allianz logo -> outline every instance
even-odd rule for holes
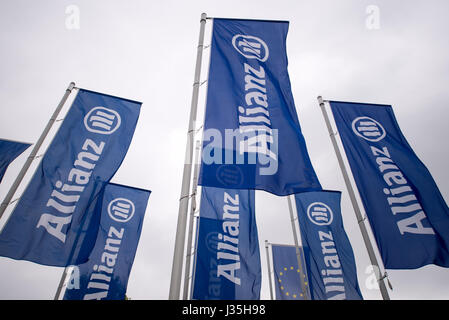
[[[118,112],[114,110],[100,106],[98,106],[91,109],[84,119],[84,124],[87,130],[90,132],[109,135],[116,131],[120,127],[121,123],[121,118]]]
[[[368,141],[373,142],[377,142],[381,140],[386,136],[386,132],[382,125],[377,121],[369,117],[363,116],[357,118],[353,120],[352,125],[352,129],[355,134],[360,137]]]
[[[249,59],[256,59],[262,62],[264,62],[268,59],[269,55],[269,50],[267,44],[263,40],[259,38],[254,36],[237,34],[232,39],[232,43],[234,48],[241,54],[245,57]]]
[[[133,216],[135,212],[135,206],[133,202],[125,198],[116,198],[109,203],[107,210],[108,214],[110,218],[117,222],[124,223],[130,220]]]
[[[310,221],[316,225],[320,226],[329,225],[332,223],[333,219],[333,213],[329,206],[321,202],[315,202],[311,204],[310,204],[307,209],[307,214]]]

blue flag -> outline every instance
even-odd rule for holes
[[[64,296],[64,300],[124,300],[128,281],[139,240],[150,191],[114,184],[107,184],[104,189],[96,207],[96,215],[101,217],[95,245],[89,256],[89,260],[85,263],[75,266],[73,271]]]
[[[303,247],[308,250],[305,258],[307,263],[312,299],[317,300],[363,300],[358,283],[354,254],[350,243],[343,226],[340,207],[341,193],[337,191],[321,191],[296,194],[295,197]]]
[[[271,244],[272,249],[273,265],[275,280],[276,300],[304,300],[305,296],[302,289],[300,276],[304,277],[304,283],[307,290],[309,291],[308,287],[309,283],[305,268],[306,264],[304,258],[303,248],[299,246],[300,252],[301,263],[303,270],[298,266],[298,261],[296,253],[296,247],[288,245],[277,245]],[[308,291],[305,295],[310,296]]]
[[[197,237],[193,285],[193,299],[206,300],[256,300],[260,298],[261,278],[261,271],[259,247],[254,208],[255,202],[255,195],[253,190],[230,190],[208,187],[203,187],[202,192],[198,233]]]
[[[28,148],[31,144],[12,141],[0,139],[0,182],[1,182],[5,173],[7,168],[12,161]]]
[[[292,94],[287,68],[286,41],[288,22],[277,22],[238,20],[214,19],[207,98],[204,127],[202,161],[199,184],[205,186],[233,189],[258,189],[267,191],[277,195],[286,195],[301,191],[321,190],[321,186],[310,161],[304,138],[301,131]]]
[[[35,173],[0,235],[0,255],[19,260],[26,260],[46,265],[57,266],[64,266],[81,263],[87,261],[87,256],[81,254],[77,245],[84,242],[79,240],[81,230],[87,226],[95,230],[95,225],[90,226],[91,210],[104,182],[108,182],[122,163],[131,141],[140,111],[141,103],[80,89],[65,119],[47,150]]]
[[[331,102],[330,104],[352,173],[372,228],[384,264],[387,269],[414,269],[429,264],[449,267],[449,209],[431,175],[425,166],[418,158],[404,137],[397,123],[391,106],[340,102]]]

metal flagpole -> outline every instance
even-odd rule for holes
[[[296,252],[298,263],[298,265],[301,271],[299,274],[300,278],[301,288],[304,295],[304,300],[308,300],[307,288],[306,288],[304,280],[305,269],[302,265],[297,234],[295,225],[294,220],[294,216],[292,203],[290,194],[287,196],[288,202],[288,204],[290,215],[294,240]]]
[[[194,170],[192,191],[189,221],[189,228],[187,244],[186,262],[184,276],[183,297],[184,301],[188,299],[189,285],[190,271],[192,252],[192,240],[193,236],[194,216],[196,209],[196,202],[197,184],[199,164],[200,162],[198,158],[200,150],[200,140],[196,141],[195,154],[195,165]]]
[[[196,265],[198,258],[199,257],[195,256],[193,268],[192,266],[192,272],[191,279],[190,284],[191,282],[188,298],[190,300],[192,300],[193,292],[194,289],[193,286],[195,280],[196,270]],[[195,228],[196,232],[195,237],[195,244],[196,246],[194,252],[196,255],[197,251],[199,228],[199,216],[195,216]]]
[[[61,278],[55,295],[54,300],[59,300],[60,295],[62,291],[63,286],[67,277],[69,273],[69,268],[70,270],[71,266],[68,266],[64,268],[64,271]]]
[[[180,299],[180,291],[184,250],[187,216],[189,197],[191,175],[193,146],[194,134],[199,92],[201,68],[205,27],[207,15],[202,12],[200,23],[200,29],[198,45],[192,97],[189,124],[187,135],[187,141],[185,157],[181,192],[178,215],[177,228],[176,232],[174,254],[172,268],[169,297],[170,300]]]
[[[61,100],[42,133],[32,150],[24,165],[16,178],[14,182],[0,206],[0,219],[1,219],[6,209],[10,203],[12,198],[17,190],[32,162],[36,156],[42,144],[50,130],[52,126],[56,120],[58,115],[65,103],[68,97],[75,86],[75,82],[71,82],[65,92]]]
[[[349,176],[345,166],[343,160],[341,153],[339,149],[335,135],[333,132],[330,122],[329,117],[325,108],[324,102],[321,96],[318,96],[318,102],[323,114],[326,124],[339,164],[354,210],[362,235],[371,263],[374,267],[378,283],[380,288],[381,294],[384,300],[390,300],[388,292],[385,284],[383,280],[385,277],[381,278],[379,264],[375,255],[373,246],[370,240],[364,221],[365,220],[362,216],[360,208],[356,199],[355,193],[349,178]]]
[[[270,293],[270,299],[273,300],[273,291],[272,278],[271,273],[272,275],[271,269],[269,255],[269,244],[267,240],[265,240],[265,244],[267,261],[268,270],[268,274]]]

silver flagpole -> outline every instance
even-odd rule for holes
[[[307,288],[306,288],[304,279],[305,271],[305,266],[302,266],[301,257],[299,247],[298,238],[294,221],[295,221],[293,210],[292,202],[291,199],[291,195],[286,196],[288,200],[288,204],[290,215],[294,240],[296,252],[298,263],[298,265],[301,271],[299,274],[300,278],[301,288],[304,295],[304,300],[308,300]]]
[[[182,185],[180,199],[176,234],[170,286],[169,297],[170,300],[176,300],[180,298],[180,290],[181,282],[185,240],[188,207],[190,186],[192,163],[193,143],[198,101],[201,69],[204,37],[207,14],[202,13],[200,23],[200,29],[198,45],[192,97],[189,124],[187,135],[187,141],[184,165]]]
[[[198,172],[200,161],[199,156],[200,148],[200,142],[199,139],[196,143],[195,152],[195,163],[193,179],[192,193],[190,210],[189,223],[189,228],[187,244],[186,262],[184,274],[183,300],[188,300],[189,286],[190,271],[192,252],[192,240],[193,236],[194,216],[196,209],[196,200],[197,186]]]
[[[68,266],[64,268],[64,271],[61,277],[57,290],[55,295],[54,300],[59,300],[60,294],[61,296],[62,289],[69,272],[69,270],[71,267],[72,266]]]
[[[56,120],[58,115],[65,103],[68,97],[75,86],[75,82],[71,82],[65,92],[61,100],[42,133],[32,150],[24,165],[16,178],[14,182],[0,206],[0,219],[1,219],[6,209],[10,203],[12,198],[17,190],[32,162],[36,156],[42,144],[49,132],[51,128]]]
[[[191,285],[190,286],[189,295],[188,299],[191,300],[192,300],[193,292],[193,286],[195,279],[195,275],[197,259],[197,256],[196,257],[195,255],[194,264],[192,268],[191,282],[190,280]],[[195,237],[195,244],[198,244],[199,217],[200,216],[195,216],[196,223],[195,224],[195,228],[196,232]],[[196,255],[197,253],[197,247],[195,247],[194,252]]]
[[[372,244],[365,225],[364,222],[365,219],[362,216],[361,211],[356,198],[354,190],[350,181],[349,176],[343,161],[342,155],[339,149],[336,138],[331,126],[330,122],[329,117],[325,108],[324,102],[321,96],[318,96],[318,102],[323,114],[326,124],[339,164],[354,210],[361,232],[371,263],[374,267],[377,279],[380,289],[383,300],[390,300],[390,298],[385,284],[383,280],[385,277],[381,278],[380,269],[376,256],[374,252],[374,248]]]
[[[268,272],[268,276],[270,292],[270,299],[273,300],[273,294],[272,275],[270,263],[269,254],[269,244],[267,240],[265,240],[266,255],[267,259]]]

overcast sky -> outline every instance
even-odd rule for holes
[[[449,44],[447,40],[449,1],[349,0],[310,1],[286,0],[125,1],[98,0],[92,1],[48,1],[2,0],[0,4],[0,138],[35,143],[70,82],[75,81],[76,86],[144,102],[132,143],[125,159],[112,181],[118,183],[152,190],[140,241],[129,282],[127,295],[134,299],[168,299],[184,154],[201,12],[217,17],[288,20],[290,24],[287,45],[290,78],[299,119],[313,165],[324,189],[343,191],[342,206],[344,224],[355,254],[360,288],[365,299],[381,299],[380,292],[369,287],[370,264],[316,97],[320,94],[326,99],[392,104],[402,131],[417,154],[431,172],[444,198],[448,201],[449,183],[448,157]],[[0,257],[0,299],[53,299],[63,269]],[[256,191],[256,216],[258,224],[262,269],[262,299],[269,299],[264,239],[274,243],[294,244],[286,199],[260,191]],[[431,265],[415,270],[388,270],[394,290],[389,293],[392,299],[449,299],[449,270]],[[0,187],[0,196],[2,200],[29,153],[25,152],[9,168]],[[208,21],[205,44],[210,44],[210,25]],[[204,69],[207,70],[209,50],[205,49]],[[198,119],[203,119],[203,106],[199,105]],[[201,105],[206,88],[204,84],[201,88]],[[79,8],[79,26],[74,15]]]

